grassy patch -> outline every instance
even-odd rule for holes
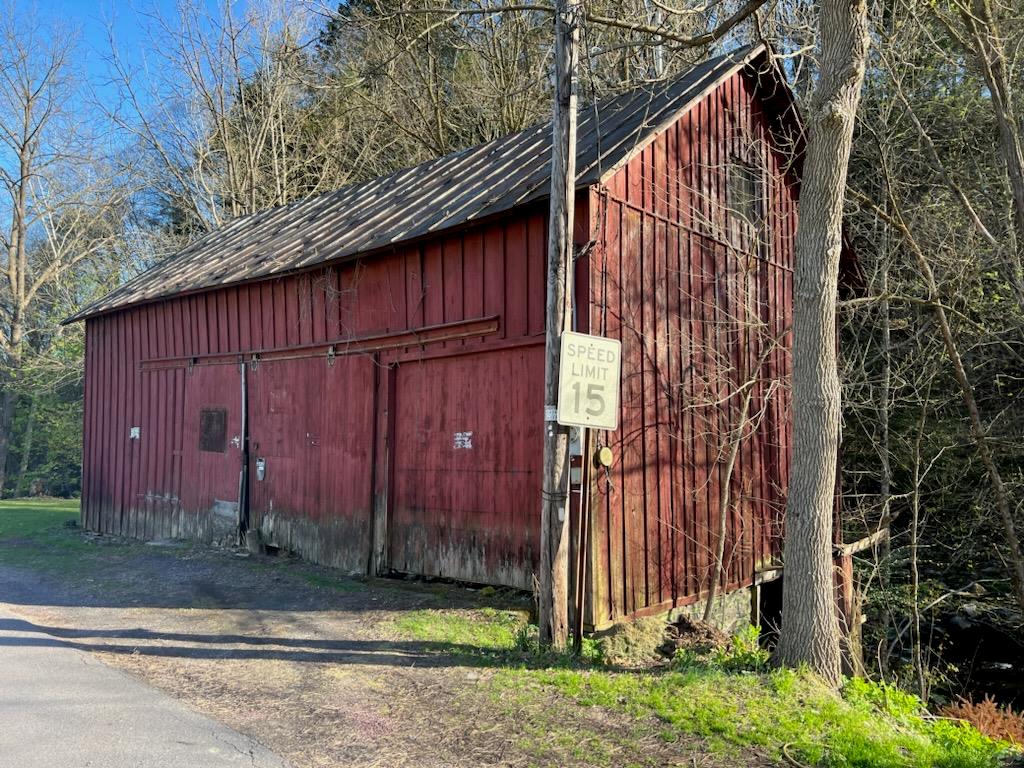
[[[443,651],[459,654],[479,653],[490,666],[502,667],[489,680],[494,701],[515,710],[523,721],[522,748],[526,752],[547,750],[560,733],[545,715],[553,709],[551,697],[627,717],[634,740],[656,738],[664,744],[699,739],[725,762],[740,761],[751,750],[775,760],[787,759],[808,766],[847,766],[853,768],[998,768],[1010,745],[990,740],[968,725],[930,716],[916,698],[893,687],[859,680],[849,680],[840,696],[828,690],[811,675],[787,670],[767,670],[765,653],[756,647],[756,632],[736,637],[729,646],[705,657],[681,653],[670,666],[642,671],[620,671],[594,664],[594,656],[573,660],[530,653],[533,646],[524,613],[489,608],[472,610],[424,610],[411,612],[394,622],[397,630],[406,637],[441,644]],[[627,735],[591,734],[568,750],[571,755],[585,749],[592,764],[620,764],[623,756],[640,752]]]
[[[0,563],[28,568],[59,578],[79,578],[89,575],[100,575],[101,571],[115,556],[110,545],[102,546],[89,541],[77,527],[66,527],[70,521],[77,521],[79,517],[79,502],[75,500],[31,500],[0,500]],[[139,545],[127,544],[116,548],[120,554]]]
[[[566,706],[565,700],[556,692],[539,682],[535,675],[513,674],[506,670],[493,678],[488,687],[490,709],[501,714],[516,727],[515,750],[528,757],[529,765],[556,765],[565,764],[620,768],[691,764],[667,759],[665,745],[658,743],[656,728],[646,721],[625,721],[621,718],[596,717],[588,718],[586,712]]]
[[[505,670],[493,680],[501,688],[523,690],[524,679],[543,689],[552,689],[582,706],[598,706],[662,724],[661,737],[668,742],[686,736],[703,737],[712,752],[725,756],[736,755],[746,748],[756,748],[777,759],[787,756],[809,766],[853,766],[861,768],[997,768],[1007,746],[985,738],[972,728],[946,720],[928,719],[916,700],[893,707],[883,700],[895,696],[894,690],[861,681],[851,681],[841,698],[826,690],[809,675],[782,670],[764,674],[737,674],[715,669],[637,673],[612,672],[601,670],[560,669],[556,670]]]
[[[437,654],[477,657],[477,662],[490,666],[501,666],[521,668],[576,668],[600,662],[604,654],[598,642],[590,638],[584,638],[581,655],[577,656],[570,647],[560,652],[540,647],[536,625],[529,624],[527,608],[505,607],[426,609],[410,611],[392,622],[394,630],[404,638],[434,644]]]
[[[441,610],[426,609],[410,611],[394,621],[394,628],[400,634],[410,639],[439,644],[448,652],[459,653],[498,653],[515,651],[521,645],[523,635],[528,625],[525,611],[504,610],[492,608],[458,610],[453,609]]]
[[[0,500],[0,563],[38,568],[53,572],[64,572],[70,569],[75,560],[92,549],[77,529],[65,527],[68,522],[78,520],[78,502],[74,500]]]
[[[21,538],[34,539],[61,528],[69,521],[77,521],[79,516],[79,502],[75,500],[48,500],[0,500],[0,541]]]

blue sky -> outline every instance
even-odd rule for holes
[[[120,3],[115,0],[37,0],[35,6],[41,22],[61,24],[77,32],[87,69],[91,73],[102,75],[104,71],[103,58],[108,49],[108,26],[112,25],[118,46],[124,50],[132,50],[145,42],[140,12],[151,10],[170,14],[174,12],[175,0],[147,0],[143,3]]]
[[[167,17],[175,16],[176,0],[70,0],[28,0],[17,3],[25,8],[34,8],[42,26],[59,25],[69,29],[75,33],[85,75],[102,98],[110,87],[104,85],[107,78],[107,65],[105,58],[109,53],[108,29],[112,29],[119,53],[130,62],[135,62],[137,52],[150,44],[146,26],[148,22],[147,14],[157,14]],[[202,0],[212,8],[218,4],[217,0]]]

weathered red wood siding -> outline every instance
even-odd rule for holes
[[[591,489],[591,626],[602,626],[621,617],[692,603],[708,592],[714,570],[728,443],[740,423],[741,383],[757,378],[750,406],[751,426],[744,432],[730,484],[731,502],[727,510],[723,590],[752,584],[757,570],[778,555],[789,458],[789,387],[793,249],[796,220],[796,182],[774,140],[750,79],[738,73],[658,136],[593,194],[591,204],[594,247],[589,258],[590,332],[621,339],[624,348],[620,430],[598,436],[615,451],[616,462],[607,475],[594,471]],[[761,250],[747,234],[732,236],[727,167],[734,158],[764,166],[765,222]]]
[[[503,218],[304,273],[189,295],[94,317],[87,324],[83,522],[88,528],[132,536],[215,538],[231,534],[242,449],[229,440],[241,432],[241,360],[244,356],[249,400],[251,520],[269,542],[325,563],[360,572],[390,569],[529,588],[538,559],[545,287],[546,212],[543,206],[512,211]],[[591,471],[587,624],[593,626],[696,601],[709,590],[714,567],[729,441],[737,428],[743,382],[752,377],[751,427],[744,431],[729,487],[722,589],[746,586],[778,555],[789,455],[789,334],[797,188],[748,76],[737,73],[652,141],[604,183],[581,197],[575,241],[591,244],[576,263],[577,328],[624,343],[620,429],[591,438],[612,447],[617,459],[608,473]],[[730,204],[729,163],[737,158],[763,170],[766,215],[760,240],[738,229]],[[198,451],[200,409],[226,408],[228,443],[223,452]],[[257,482],[252,459],[266,459],[266,477]]]
[[[131,536],[216,538],[230,533],[231,502],[237,503],[241,446],[229,443],[240,432],[241,379],[236,355],[246,356],[252,457],[266,458],[266,480],[257,482],[250,462],[252,519],[270,541],[318,561],[364,572],[371,565],[373,537],[385,535],[379,567],[406,567],[404,560],[388,563],[386,554],[412,551],[402,537],[414,532],[424,550],[445,553],[434,562],[410,561],[409,566],[454,577],[529,587],[539,551],[536,508],[539,488],[543,369],[542,360],[545,290],[546,211],[535,206],[487,223],[362,259],[291,276],[189,295],[88,319],[82,520],[89,529]],[[384,339],[357,355],[345,355],[346,341],[480,319],[496,318],[496,332],[395,348]],[[206,406],[228,409],[228,445],[223,453],[199,452],[199,411]],[[249,362],[253,353],[296,348],[336,341],[337,356]],[[445,478],[444,499],[425,498],[403,472]],[[453,431],[474,431],[474,449],[453,452]],[[387,504],[385,532],[374,532],[374,511]],[[394,460],[396,439],[407,449]],[[128,437],[135,425],[142,431],[139,440]],[[465,544],[461,562],[451,551]]]

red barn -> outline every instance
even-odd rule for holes
[[[311,560],[360,573],[404,572],[529,589],[537,566],[542,453],[545,262],[551,126],[542,125],[375,180],[232,221],[83,310],[87,339],[82,521],[88,529],[140,538],[235,539],[246,532]],[[580,111],[575,279],[575,329],[621,339],[624,356],[619,430],[590,434],[571,499],[587,626],[694,603],[716,582],[724,593],[753,585],[777,560],[789,451],[789,336],[797,191],[798,124],[784,79],[761,46],[710,60],[669,83],[634,90]],[[599,445],[613,449],[612,467],[596,469],[588,456]]]

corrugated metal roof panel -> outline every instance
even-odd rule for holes
[[[360,184],[232,220],[87,307],[66,322],[184,292],[192,292],[275,275],[391,245],[477,220],[544,198],[549,194],[551,141],[550,121],[516,133]],[[722,79],[763,53],[763,46],[749,46],[700,64],[672,81],[635,89],[581,109],[578,122],[577,187],[583,187],[603,180]]]

